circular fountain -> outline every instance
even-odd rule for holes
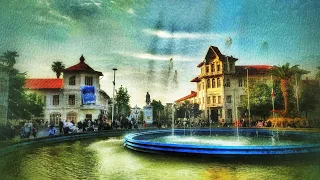
[[[159,130],[130,134],[126,136],[124,144],[127,148],[139,151],[155,153],[170,153],[193,154],[222,155],[273,155],[296,154],[304,154],[320,152],[320,135],[316,133],[311,133],[292,131],[278,131],[267,129],[239,129],[237,133],[235,129],[231,129],[194,129],[187,131],[184,129],[174,129],[174,137],[171,130]]]

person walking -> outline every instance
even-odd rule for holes
[[[32,134],[35,139],[37,135],[37,130],[34,126],[32,129]]]

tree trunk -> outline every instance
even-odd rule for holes
[[[59,78],[61,74],[61,72],[56,72],[56,76],[59,80]]]
[[[287,79],[281,79],[280,84],[281,90],[283,95],[284,101],[284,110],[283,114],[286,115],[288,111],[288,94],[289,80]]]

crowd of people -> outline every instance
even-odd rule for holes
[[[27,121],[27,123],[26,121],[21,129],[20,134],[21,139],[22,138],[30,138],[31,136],[32,135],[35,139],[37,136],[37,129],[35,125],[35,124],[30,121]]]

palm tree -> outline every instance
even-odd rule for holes
[[[286,115],[288,111],[288,90],[290,83],[290,82],[297,74],[300,78],[301,75],[309,73],[309,71],[303,70],[298,68],[299,65],[295,65],[291,67],[290,68],[290,63],[286,63],[285,65],[280,66],[273,66],[273,67],[270,71],[270,72],[275,78],[280,80],[280,86],[284,100],[284,109],[285,107],[283,114]]]
[[[1,57],[1,63],[2,61],[5,65],[6,63],[8,67],[13,67],[16,63],[16,62],[15,58],[20,56],[18,54],[16,51],[6,51]]]
[[[51,67],[52,70],[56,73],[56,77],[59,78],[62,72],[62,71],[65,67],[65,65],[61,62],[60,61],[56,61],[55,63],[54,61]]]

